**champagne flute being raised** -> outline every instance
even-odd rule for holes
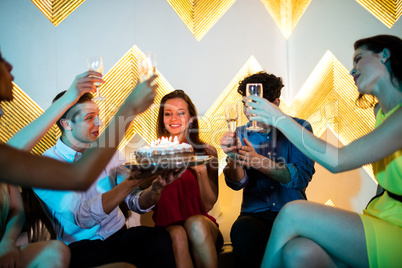
[[[246,86],[246,96],[254,95],[260,97],[262,97],[263,89],[263,85],[260,83],[248,83]],[[264,129],[258,126],[257,127],[257,122],[253,121],[250,121],[251,126],[246,129],[248,130],[258,132],[262,131]],[[248,110],[250,111],[251,109],[249,108]]]
[[[236,146],[237,144],[237,138],[236,131],[238,119],[238,105],[236,104],[230,104],[225,106],[225,117],[228,124],[229,131],[233,133],[234,133],[234,142],[227,145],[230,147]]]
[[[154,52],[148,51],[143,54],[141,53],[139,54],[138,63],[138,69],[140,83],[150,78],[156,72],[156,68],[157,64],[156,55]]]
[[[102,57],[100,56],[94,55],[96,56],[89,56],[87,60],[87,65],[89,70],[92,70],[100,73],[103,74],[103,64]],[[100,83],[95,83],[97,89],[96,96],[93,100],[102,100],[106,99],[104,97],[100,95],[99,86],[102,84]]]

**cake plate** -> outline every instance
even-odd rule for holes
[[[143,161],[140,163],[133,161],[127,162],[123,164],[126,168],[133,170],[146,171],[152,171],[152,173],[157,172],[169,170],[173,170],[191,167],[208,163],[213,157],[209,155],[202,155],[198,156],[194,156],[188,159],[189,158],[176,157],[178,158],[166,159],[160,160],[159,162]]]

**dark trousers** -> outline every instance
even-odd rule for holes
[[[259,268],[261,265],[262,260],[272,227],[274,221],[278,213],[279,212],[266,211],[268,212],[250,213],[242,213],[234,223],[231,229],[230,235],[233,248],[233,254],[236,267]]]
[[[127,262],[135,265],[139,268],[144,267],[175,267],[175,263],[172,246],[172,242],[169,234],[165,229],[154,227],[139,226],[124,230],[120,230],[105,240],[83,240],[72,243],[69,246],[71,253],[71,260],[70,267],[90,267],[97,266],[114,262]]]

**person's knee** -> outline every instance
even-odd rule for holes
[[[184,226],[185,229],[189,239],[191,241],[194,243],[201,243],[206,240],[209,235],[210,237],[210,233],[208,225],[207,220],[204,216],[200,215],[194,215],[186,220]]]
[[[66,246],[63,242],[56,240],[52,240],[50,241],[46,241],[47,245],[44,251],[43,250],[43,255],[44,259],[54,263],[52,266],[55,267],[68,267],[70,260],[70,250],[67,245]]]
[[[170,236],[173,242],[174,243],[176,244],[186,242],[186,244],[188,239],[186,231],[184,228],[184,227],[178,225],[173,228],[170,228],[169,230]]]
[[[301,218],[299,217],[303,217],[305,209],[307,208],[308,204],[306,201],[302,200],[297,200],[288,203],[283,206],[278,215],[276,221],[287,222],[295,222],[295,224],[301,223],[300,222]]]
[[[302,264],[308,263],[316,259],[316,255],[318,251],[313,242],[309,241],[304,238],[295,238],[286,243],[283,249],[282,255],[283,261],[286,267],[298,267]]]

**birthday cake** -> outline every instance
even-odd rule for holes
[[[145,163],[160,163],[166,161],[186,161],[190,160],[194,156],[194,152],[193,148],[190,144],[186,143],[179,143],[176,136],[174,140],[170,137],[169,139],[163,137],[153,142],[152,142],[150,146],[144,146],[137,150],[135,154],[136,162],[140,164]]]

